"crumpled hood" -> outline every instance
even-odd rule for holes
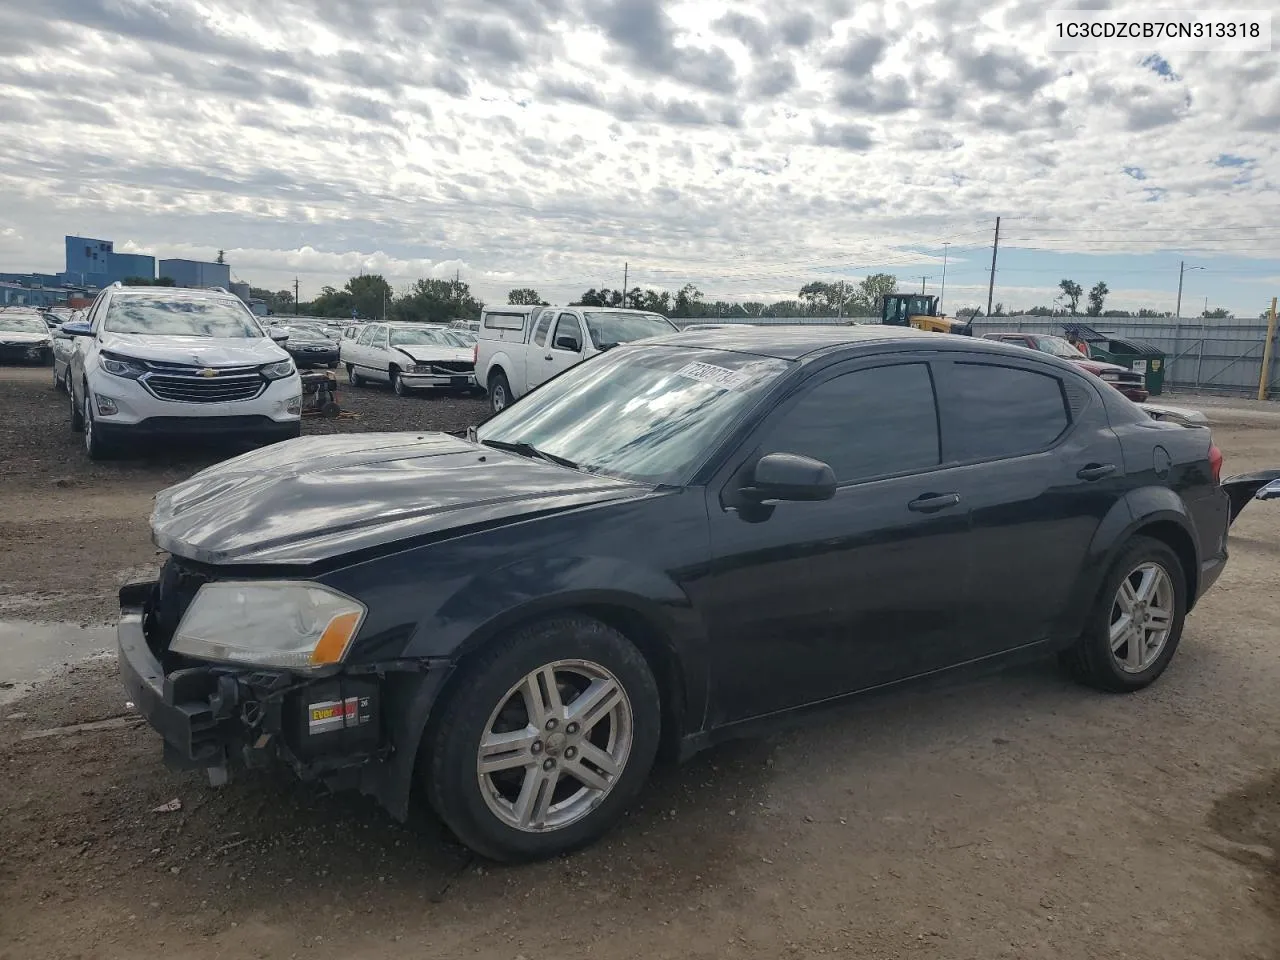
[[[101,338],[102,349],[137,359],[173,363],[194,364],[217,368],[266,364],[288,359],[287,353],[270,338],[215,338],[104,333]]]
[[[394,349],[398,350],[411,356],[415,361],[424,363],[435,362],[465,362],[470,363],[474,360],[472,350],[459,347],[447,347],[413,344],[415,345],[397,345]]]
[[[306,437],[280,443],[219,463],[158,494],[150,523],[156,544],[170,553],[209,564],[311,564],[352,552],[417,537],[444,536],[470,528],[509,522],[536,514],[645,495],[652,487],[589,474],[470,443],[442,433],[388,433]]]
[[[6,331],[0,330],[0,343],[17,344],[35,344],[51,340],[53,335],[51,331],[39,332],[13,331]]]

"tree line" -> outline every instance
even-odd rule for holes
[[[771,302],[708,300],[696,284],[688,283],[676,291],[637,287],[626,290],[590,287],[570,305],[620,307],[650,311],[678,319],[777,317],[880,317],[883,297],[899,292],[897,276],[877,272],[856,283],[813,280],[800,287],[795,298]],[[343,287],[325,286],[314,300],[297,304],[297,313],[313,316],[443,323],[456,319],[477,319],[484,305],[461,279],[419,279],[398,295],[382,275],[366,274],[350,278]],[[997,302],[990,313],[994,317],[1018,314],[1047,317],[1076,315],[1082,300],[1086,302],[1085,316],[1107,318],[1169,318],[1173,313],[1144,308],[1134,312],[1104,308],[1110,290],[1105,281],[1098,281],[1086,292],[1078,282],[1064,278],[1052,303],[1014,311]],[[251,288],[251,296],[264,300],[271,312],[281,314],[295,312],[291,292]],[[508,290],[507,301],[509,305],[544,305],[548,303],[535,288],[524,287]],[[958,317],[984,316],[980,307],[966,307],[955,311]],[[1224,319],[1232,314],[1218,307],[1201,315],[1209,319]],[[172,285],[171,279],[151,282]]]

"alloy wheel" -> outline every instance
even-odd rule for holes
[[[634,719],[631,703],[620,681],[602,665],[584,660],[561,660],[542,666],[511,687],[490,716],[477,751],[477,770],[481,793],[489,810],[505,825],[523,832],[544,832],[562,829],[578,822],[595,810],[618,782],[629,759],[634,736]]]
[[[498,383],[493,386],[491,394],[491,401],[492,407],[495,412],[501,412],[507,404],[506,392],[503,384]]]
[[[1109,623],[1109,633],[1112,655],[1118,668],[1127,673],[1140,673],[1149,668],[1163,652],[1171,633],[1175,610],[1175,594],[1172,580],[1166,569],[1158,563],[1146,562],[1136,567],[1121,581],[1113,602]]]
[[[94,418],[92,413],[91,404],[88,391],[86,390],[83,419],[84,421],[84,429],[83,431],[85,450],[91,454],[94,452]]]

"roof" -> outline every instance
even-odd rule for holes
[[[961,339],[967,342],[983,342],[973,338],[934,333],[911,328],[876,324],[852,324],[844,326],[756,326],[692,328],[680,333],[649,339],[643,342],[718,349],[754,354],[788,360],[797,360],[809,355],[864,343],[903,342],[937,342],[940,338]],[[991,349],[1001,349],[992,342]]]
[[[111,289],[111,296],[116,297],[123,295],[141,297],[172,299],[179,298],[233,300],[243,304],[239,297],[226,291],[209,289],[160,286],[122,286]]]

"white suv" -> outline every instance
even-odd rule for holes
[[[75,338],[68,371],[72,430],[83,431],[90,459],[106,458],[125,441],[136,438],[186,438],[209,435],[268,442],[300,436],[301,380],[293,362],[280,344],[288,337],[284,331],[267,333],[241,300],[224,290],[114,286],[103,289],[89,309],[83,322],[63,325],[62,332]]]

